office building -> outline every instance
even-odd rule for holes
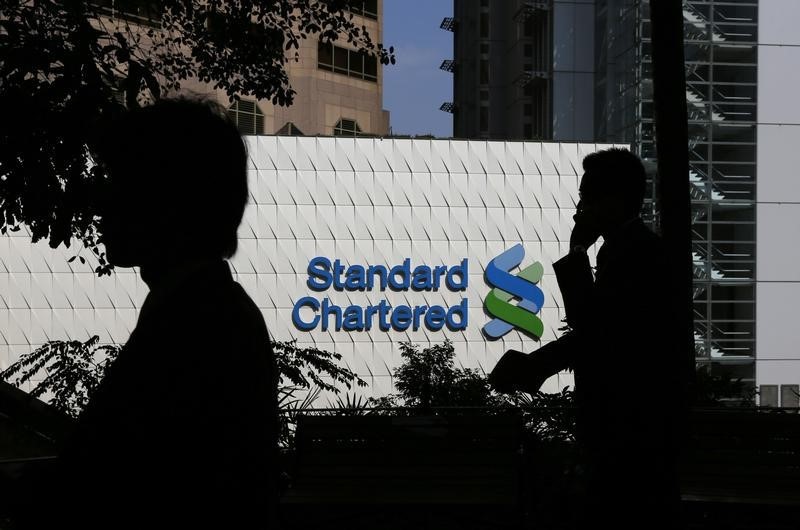
[[[793,98],[784,77],[800,65],[800,49],[788,22],[800,19],[800,4],[783,0],[738,1],[683,1],[683,5],[692,215],[692,244],[695,276],[694,287],[695,351],[698,364],[711,365],[711,371],[756,384],[762,405],[797,406],[800,361],[786,316],[791,301],[786,296],[798,290],[797,274],[786,266],[787,252],[779,236],[787,226],[800,224],[800,210],[793,206],[797,200],[797,190],[790,173],[791,162],[784,150],[793,139],[798,117],[792,114]],[[611,1],[596,2],[598,33],[608,36],[598,47],[596,98],[609,104],[596,106],[597,138],[625,138],[644,159],[655,159],[649,2]]]
[[[230,100],[224,91],[214,89],[211,85],[190,79],[181,84],[181,93],[202,95],[213,99],[225,106],[244,134],[368,136],[384,136],[389,134],[389,112],[383,109],[383,77],[382,66],[376,58],[355,52],[344,38],[324,45],[313,34],[307,39],[300,39],[296,62],[293,57],[295,50],[287,51],[286,71],[291,85],[296,92],[293,105],[285,107],[244,95],[237,101]],[[159,25],[159,12],[146,2],[132,2],[128,0],[103,0],[104,9],[111,23],[127,25],[135,30]],[[366,27],[374,43],[382,43],[383,0],[365,0],[351,7],[356,25]]]
[[[800,64],[800,46],[794,30],[800,17],[800,4],[791,0],[683,1],[692,208],[692,243],[694,263],[695,352],[698,364],[710,366],[712,371],[760,388],[762,404],[796,406],[800,369],[800,354],[793,345],[791,301],[800,289],[796,246],[782,237],[800,226],[800,205],[790,155],[797,140],[800,121],[791,88]],[[655,165],[650,9],[648,0],[595,0],[523,2],[490,2],[478,0],[455,0],[455,16],[442,26],[455,30],[454,99],[452,106],[456,136],[497,138],[527,136],[513,118],[492,120],[492,114],[509,108],[516,117],[520,80],[530,80],[528,92],[547,101],[533,107],[550,109],[538,137],[563,141],[597,141],[629,144],[652,169]],[[510,51],[519,46],[534,45],[526,53],[536,58],[531,69]],[[497,56],[483,55],[467,46],[474,41],[485,47],[500,46]],[[650,189],[645,213],[657,223],[657,212],[653,207],[656,190]],[[481,79],[464,73],[475,69],[488,68],[489,76]],[[536,20],[535,39],[527,38],[525,25]],[[481,111],[490,118],[480,123]],[[520,79],[518,72],[532,72]]]
[[[454,17],[443,20],[442,28],[454,32],[454,58],[445,60],[442,68],[453,72],[454,100],[443,105],[443,109],[453,113],[453,130],[455,138],[522,139],[565,141],[594,141],[592,92],[594,65],[594,6],[590,3],[558,0],[541,2],[522,1],[456,0]]]

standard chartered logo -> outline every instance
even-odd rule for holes
[[[449,265],[412,264],[409,257],[394,265],[346,263],[341,260],[318,256],[308,261],[306,286],[317,294],[301,297],[294,302],[291,317],[294,325],[299,331],[390,332],[418,331],[422,328],[435,332],[447,330],[454,332],[466,330],[468,326],[469,300],[463,295],[453,300],[452,294],[466,293],[470,276],[468,257]],[[485,280],[492,288],[484,300],[485,309],[492,318],[483,328],[485,336],[491,339],[499,338],[516,328],[538,340],[543,335],[543,324],[537,315],[544,303],[544,294],[537,284],[543,276],[543,265],[537,261],[514,274],[510,272],[520,266],[525,256],[523,245],[517,244],[490,261],[485,270]],[[380,294],[388,291],[407,293],[402,302],[395,296],[394,304]],[[452,295],[438,297],[434,294],[446,292]],[[438,298],[445,304],[432,303]]]
[[[521,244],[517,244],[491,260],[487,266],[485,273],[487,283],[494,288],[489,293],[484,300],[486,311],[494,318],[483,327],[484,333],[491,338],[500,338],[513,329],[517,328],[538,340],[544,332],[543,324],[537,315],[544,303],[544,293],[536,284],[542,279],[544,269],[541,263],[536,262],[522,269],[515,276],[509,272],[520,265],[525,255],[525,250]],[[518,303],[511,301],[515,297],[520,299]]]

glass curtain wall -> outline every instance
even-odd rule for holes
[[[755,216],[758,1],[683,0],[689,137],[690,173],[692,200],[692,241],[694,264],[695,347],[698,364],[709,365],[714,373],[740,379],[749,384],[755,384]],[[654,172],[656,157],[653,119],[651,33],[649,3],[645,0],[600,0],[598,6],[597,86],[598,100],[609,102],[596,110],[598,138],[610,141],[630,142]],[[655,191],[651,184],[645,212],[656,225]]]

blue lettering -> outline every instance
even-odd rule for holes
[[[431,270],[429,266],[421,265],[414,269],[411,287],[415,290],[431,290],[432,286]]]
[[[391,268],[388,279],[389,285],[393,290],[408,290],[410,282],[411,271],[410,268],[410,258],[406,258],[401,265],[397,265]],[[397,275],[401,275],[401,281],[398,282]]]
[[[420,326],[420,321],[421,317],[427,309],[426,304],[421,306],[415,306],[413,313],[413,330],[418,330]]]
[[[328,289],[330,287],[332,279],[330,271],[331,267],[331,261],[324,257],[314,257],[309,263],[307,271],[309,276],[307,283],[308,287],[313,290],[320,291]]]
[[[412,316],[412,308],[406,305],[396,306],[391,316],[391,323],[393,328],[397,331],[406,331],[411,324]]]
[[[379,327],[381,331],[389,331],[391,328],[390,323],[388,320],[388,313],[391,307],[385,300],[381,300],[378,305],[379,315]]]
[[[321,307],[321,318],[322,322],[321,327],[322,331],[327,331],[329,318],[332,313],[335,318],[335,330],[338,331],[342,328],[342,310],[340,306],[330,304],[328,298],[324,298]]]
[[[363,266],[359,265],[352,265],[347,269],[345,287],[349,290],[357,290],[364,291],[366,282],[365,275],[365,270]]]
[[[304,322],[299,314],[302,307],[307,306],[311,308],[316,313],[320,307],[319,301],[312,297],[304,297],[298,300],[293,309],[292,314],[292,320],[295,327],[302,331],[309,331],[314,329],[318,324],[320,319],[320,315],[315,315],[310,322]]]
[[[292,321],[296,328],[302,331],[309,331],[319,327],[322,331],[334,330],[355,331],[371,330],[377,317],[377,325],[381,331],[405,331],[410,328],[417,330],[424,326],[433,331],[441,330],[444,326],[453,331],[466,330],[468,322],[468,299],[463,297],[459,304],[448,308],[440,305],[420,306],[399,305],[393,308],[387,300],[381,300],[378,304],[365,306],[350,305],[345,308],[332,303],[329,298],[318,299],[310,296],[297,300],[292,311]],[[465,291],[468,285],[468,258],[463,258],[459,264],[453,267],[418,265],[412,271],[410,258],[405,258],[402,263],[389,268],[383,265],[355,265],[345,266],[340,259],[331,260],[321,255],[310,260],[307,270],[308,274],[307,285],[312,290],[321,291],[331,288],[350,291],[371,291],[378,286],[382,292],[389,288],[396,291],[435,291],[445,286],[452,291]],[[314,316],[303,318],[301,311],[310,312]]]
[[[459,265],[450,268],[447,273],[446,282],[449,289],[454,291],[459,290],[464,290],[467,288],[468,278],[468,261],[465,257]],[[457,274],[460,278],[460,282],[456,282],[454,278]]]
[[[451,307],[448,311],[446,317],[446,326],[452,331],[458,331],[466,329],[468,321],[468,299],[464,298],[459,305]],[[455,320],[455,316],[459,317],[458,321]]]
[[[435,266],[433,272],[433,290],[439,290],[441,283],[441,276],[445,275],[447,270],[447,266]]]
[[[339,259],[335,259],[333,267],[333,283],[334,289],[339,290],[343,290],[344,286],[345,286],[341,279],[342,275],[344,274],[345,268],[341,263]]]
[[[371,330],[373,317],[379,310],[378,306],[371,306],[373,305],[365,307],[365,312],[364,329],[368,331]]]
[[[363,314],[362,308],[355,305],[351,305],[346,308],[344,312],[344,317],[342,329],[345,331],[361,331],[364,329]]]
[[[444,308],[438,305],[434,305],[429,308],[425,317],[425,323],[428,328],[433,331],[441,330],[444,325],[446,316],[446,312]]]
[[[374,286],[374,277],[376,274],[379,276],[380,284],[380,290],[385,291],[387,287],[388,279],[388,272],[386,267],[382,265],[372,265],[368,267],[366,281],[368,290],[372,290]]]

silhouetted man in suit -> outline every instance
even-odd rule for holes
[[[96,147],[96,159],[105,166],[110,179],[102,203],[102,236],[109,262],[117,267],[140,267],[141,277],[149,288],[135,329],[81,416],[75,433],[60,456],[57,475],[51,491],[59,493],[50,518],[65,528],[272,528],[277,443],[276,374],[267,330],[260,311],[231,274],[227,260],[237,249],[237,232],[247,200],[247,150],[237,128],[217,105],[177,98],[125,113],[106,131]]]
[[[680,505],[675,465],[678,420],[683,406],[684,388],[680,377],[683,354],[680,341],[684,336],[670,291],[667,256],[660,238],[645,226],[640,217],[646,182],[644,166],[634,154],[620,149],[611,149],[586,156],[569,253],[553,264],[563,298],[569,332],[531,354],[510,350],[501,358],[489,379],[498,390],[536,392],[547,377],[568,368],[574,370],[578,441],[584,453],[586,495],[579,518],[581,528],[673,528],[678,525]],[[593,274],[586,250],[602,236],[604,242],[597,255],[597,267]]]

